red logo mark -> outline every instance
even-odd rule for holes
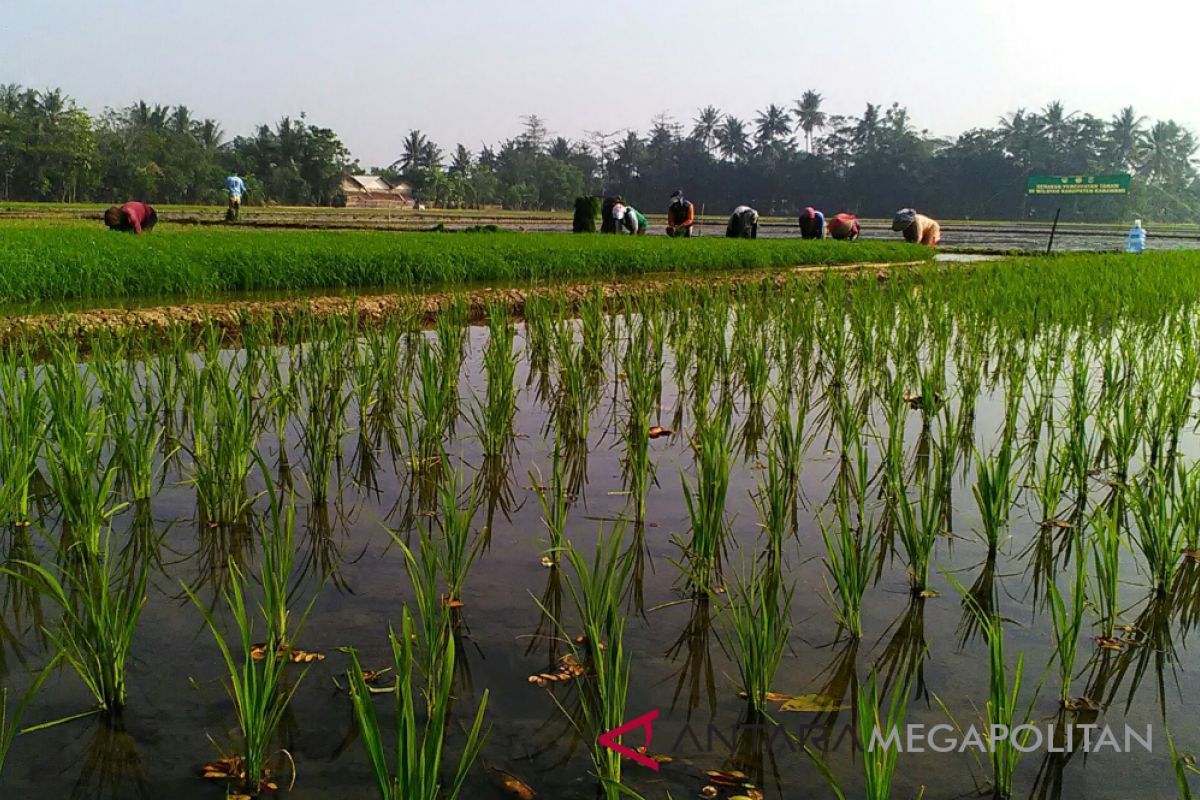
[[[642,766],[657,772],[661,768],[657,761],[645,754],[649,747],[653,735],[652,724],[660,715],[657,709],[600,735],[597,740],[600,745],[610,749]],[[620,744],[616,741],[620,736],[638,729],[645,729],[645,743],[640,752]]]

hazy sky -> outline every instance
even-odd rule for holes
[[[1133,3],[1104,0],[882,0],[653,3],[633,0],[581,3],[564,0],[440,0],[426,3],[372,0],[149,0],[127,3],[74,0],[0,0],[0,80],[40,88],[60,86],[92,112],[142,99],[191,107],[196,115],[217,118],[229,135],[248,132],[253,124],[304,110],[312,121],[334,128],[365,167],[394,161],[408,128],[419,128],[448,150],[459,140],[473,149],[520,132],[522,114],[538,113],[554,133],[576,138],[592,130],[647,129],[652,116],[666,112],[689,125],[697,107],[710,103],[746,119],[771,102],[789,106],[807,88],[823,93],[830,113],[858,114],[866,102],[907,104],[916,125],[944,135],[985,124],[1018,107],[1039,108],[1051,100],[1107,117],[1126,104],[1153,118],[1173,118],[1200,132],[1200,93],[1195,86],[1200,8],[1198,0],[1149,0]]]

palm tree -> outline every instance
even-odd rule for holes
[[[749,151],[750,145],[745,123],[736,117],[728,115],[716,130],[715,135],[718,151],[724,159],[731,161],[743,158]]]
[[[473,161],[472,154],[463,144],[459,143],[456,148],[451,160],[448,170],[448,174],[465,176],[469,174],[473,165]]]
[[[868,103],[863,116],[859,118],[854,128],[852,139],[856,154],[860,155],[873,153],[877,148],[880,129],[880,122],[879,105]]]
[[[1041,115],[1042,131],[1048,139],[1053,153],[1057,155],[1064,139],[1071,133],[1071,120],[1075,116],[1075,112],[1067,113],[1061,101],[1054,101],[1046,106]]]
[[[1156,122],[1145,136],[1140,149],[1139,160],[1142,174],[1153,184],[1162,185],[1178,181],[1182,182],[1195,175],[1191,160],[1197,149],[1197,144],[1193,135],[1172,120]]]
[[[804,132],[805,136],[806,150],[811,153],[813,132],[824,127],[828,116],[820,109],[824,99],[821,94],[808,89],[796,103],[793,113],[796,123],[796,129]]]
[[[430,143],[427,137],[419,130],[413,128],[405,138],[403,144],[403,155],[392,165],[393,169],[398,166],[401,172],[407,173],[415,171],[423,166],[426,153]]]
[[[791,131],[791,120],[789,112],[780,106],[771,103],[767,108],[759,112],[755,118],[756,132],[756,143],[760,151],[765,151],[777,142],[786,137]]]
[[[1147,118],[1136,115],[1133,106],[1127,106],[1114,116],[1108,126],[1108,142],[1111,162],[1116,167],[1122,169],[1131,169],[1135,163],[1138,149],[1144,137],[1143,126]]]
[[[698,110],[698,115],[694,120],[694,126],[690,137],[703,144],[707,149],[711,150],[716,142],[716,133],[724,115],[714,106],[710,105]]]

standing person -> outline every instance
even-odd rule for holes
[[[153,207],[147,204],[135,201],[131,201],[119,206],[113,206],[106,210],[103,220],[110,229],[140,234],[144,231],[149,232],[157,223],[157,214]]]
[[[940,243],[940,225],[934,220],[907,207],[895,213],[891,230],[902,233],[906,241],[910,243],[918,243],[935,248]]]
[[[860,231],[859,221],[855,215],[847,213],[839,213],[827,221],[827,230],[830,238],[843,241],[850,241],[855,240],[859,237]]]
[[[757,239],[759,214],[754,208],[746,205],[741,205],[734,209],[727,226],[726,238],[742,238]]]
[[[1147,232],[1143,227],[1141,219],[1136,219],[1132,229],[1127,233],[1126,252],[1132,254],[1142,254],[1146,248]]]
[[[671,196],[671,202],[667,214],[667,226],[666,231],[668,236],[677,237],[690,237],[695,219],[695,212],[694,205],[684,198],[682,190],[676,190]]]
[[[825,230],[826,222],[824,214],[811,207],[806,207],[801,213],[799,219],[799,225],[803,239],[823,239],[825,236]]]
[[[644,235],[648,227],[647,218],[633,206],[618,203],[613,206],[612,216],[616,223],[616,228],[615,232],[619,233],[622,226],[632,235]]]
[[[248,193],[245,183],[235,169],[225,180],[225,188],[228,198],[228,204],[226,216],[227,221],[235,221],[239,218],[241,201]]]

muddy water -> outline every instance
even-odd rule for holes
[[[151,504],[153,526],[164,538],[129,672],[131,699],[118,731],[89,718],[18,738],[2,776],[5,798],[217,798],[223,790],[198,778],[198,767],[228,741],[234,722],[217,649],[179,583],[194,584],[209,603],[228,554],[256,561],[245,535],[213,532],[199,524],[185,456],[168,464],[166,482]],[[490,736],[464,797],[501,799],[495,769],[517,775],[545,798],[593,798],[596,790],[585,749],[547,692],[527,684],[527,675],[545,670],[562,649],[548,639],[535,596],[550,605],[560,594],[559,574],[540,565],[544,533],[529,473],[548,470],[547,410],[529,381],[528,360],[520,359],[516,455],[480,499],[476,527],[490,526],[488,542],[466,583],[455,703],[461,717],[490,689]],[[652,750],[673,757],[658,775],[629,765],[628,780],[648,797],[695,797],[709,769],[744,769],[775,799],[831,796],[809,758],[781,734],[737,727],[744,716],[715,609],[682,593],[673,535],[686,536],[687,522],[679,477],[693,475],[692,457],[684,437],[673,435],[650,445],[657,476],[643,530],[626,524],[623,534],[638,558],[636,591],[630,597],[625,648],[634,655],[628,718],[659,709]],[[371,797],[375,791],[345,696],[334,683],[347,664],[338,647],[355,646],[367,668],[388,665],[387,630],[410,595],[400,554],[383,527],[401,528],[412,497],[402,456],[380,443],[375,467],[363,471],[357,432],[344,441],[338,500],[318,509],[306,503],[300,473],[299,535],[306,572],[297,597],[320,593],[298,646],[329,655],[310,670],[293,703],[280,742],[297,761],[296,798]],[[802,475],[805,502],[797,537],[788,546],[789,574],[796,584],[791,645],[774,689],[789,694],[819,693],[849,707],[854,680],[926,653],[908,706],[911,723],[947,723],[945,707],[962,726],[978,724],[989,686],[986,647],[964,624],[964,609],[944,577],[934,574],[939,597],[911,600],[901,559],[890,560],[867,595],[862,642],[840,638],[825,596],[817,510],[829,495],[836,463],[819,426]],[[1109,654],[1085,670],[1096,648],[1086,633],[1081,644],[1079,691],[1101,674],[1116,698],[1098,721],[1114,725],[1154,726],[1154,753],[1028,754],[1018,770],[1017,795],[1074,798],[1167,797],[1174,792],[1160,703],[1180,748],[1200,745],[1200,726],[1192,712],[1200,696],[1190,677],[1198,666],[1187,636],[1176,629],[1175,651],[1149,653],[1141,674],[1138,657]],[[970,477],[959,475],[954,498],[954,536],[939,545],[935,562],[968,587],[995,581],[1011,654],[1025,652],[1027,686],[1039,682],[1052,653],[1045,613],[1035,613],[1034,582],[1025,550],[1040,534],[1032,502],[1014,511],[1012,538],[993,562],[978,537]],[[587,554],[597,535],[628,515],[622,488],[616,390],[608,389],[593,414],[589,447],[572,455],[587,462],[570,517],[569,538]],[[987,781],[987,762],[966,753],[901,754],[894,797],[963,798]],[[785,728],[826,756],[853,796],[859,795],[861,764],[851,745],[852,710],[775,714]],[[47,657],[36,614],[16,600],[5,582],[0,664],[3,683],[18,692]],[[760,531],[751,493],[759,477],[760,449],[742,440],[729,493],[730,564],[760,551]],[[59,672],[29,709],[27,725],[76,713],[92,704],[73,672]],[[484,392],[480,359],[487,332],[474,327],[460,389],[464,399]],[[977,442],[986,453],[995,442],[1003,398],[983,395],[978,405]],[[679,401],[667,360],[659,423],[687,431],[691,417],[674,418]],[[450,449],[474,476],[483,460],[462,419]],[[1131,620],[1142,611],[1144,581],[1129,560],[1123,594]],[[1039,724],[1056,720],[1057,681],[1051,674],[1032,712]],[[273,436],[265,435],[261,448],[268,465],[279,463]],[[914,412],[907,427],[910,449],[918,445],[920,420]],[[117,516],[122,530],[133,526],[136,509]],[[288,442],[290,463],[301,464],[299,442]],[[747,431],[747,408],[738,407],[736,430]],[[3,546],[11,548],[21,532],[7,531]],[[571,709],[571,690],[559,688],[560,700]],[[388,701],[378,698],[380,715],[390,719]],[[41,524],[56,527],[52,512]]]

